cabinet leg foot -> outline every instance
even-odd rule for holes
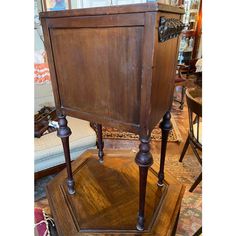
[[[104,144],[102,136],[102,125],[100,124],[95,123],[91,122],[90,123],[91,128],[93,128],[96,133],[97,139],[96,144],[98,151],[99,162],[102,163],[103,163],[103,161],[104,151],[103,153]]]
[[[161,152],[160,165],[160,169],[158,175],[158,181],[157,185],[161,187],[162,186],[164,185],[164,169],[165,161],[166,151],[168,136],[169,132],[172,128],[171,120],[171,115],[169,111],[167,112],[166,112],[161,123],[160,122],[160,127],[162,131],[162,135]]]
[[[59,128],[57,132],[57,136],[61,138],[63,146],[64,154],[66,163],[67,173],[67,181],[68,193],[70,194],[74,194],[75,192],[75,183],[73,178],[71,166],[71,162],[69,146],[69,136],[71,135],[71,131],[67,124],[68,123],[65,116],[61,114],[59,115],[58,116],[58,120]]]
[[[139,151],[136,156],[135,161],[136,163],[139,167],[139,206],[137,224],[136,226],[137,230],[142,231],[144,230],[144,226],[145,218],[144,219],[145,206],[146,188],[148,171],[149,167],[153,164],[153,158],[150,151],[150,147],[149,143],[150,139],[150,135],[149,137],[145,136],[147,137],[140,137],[141,144],[139,146]]]
[[[103,161],[104,151],[103,153],[104,144],[102,136],[102,126],[101,124],[97,124],[97,144],[98,152],[99,162],[102,163],[103,163],[104,159]]]

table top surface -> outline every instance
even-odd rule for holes
[[[105,150],[104,162],[102,164],[98,162],[97,150],[89,150],[84,153],[76,160],[72,164],[73,175],[75,182],[75,187],[76,191],[75,195],[68,195],[65,179],[66,179],[66,169],[60,173],[51,181],[47,187],[47,191],[50,205],[60,235],[95,235],[96,232],[100,235],[118,235],[142,235],[170,235],[169,232],[172,232],[180,207],[181,201],[184,191],[184,186],[167,173],[165,173],[165,180],[163,188],[157,185],[157,173],[159,166],[155,163],[149,172],[148,176],[147,185],[145,219],[145,229],[141,233],[136,230],[136,225],[138,206],[138,191],[139,187],[138,172],[139,168],[134,161],[135,154],[133,151],[121,150]]]
[[[101,15],[117,14],[128,13],[149,12],[160,11],[167,12],[171,12],[175,13],[184,14],[184,10],[182,7],[178,7],[159,3],[155,2],[147,2],[149,3],[132,4],[103,7],[84,8],[78,9],[67,10],[59,11],[55,11],[41,12],[40,15],[41,18],[46,17],[46,18],[55,17],[78,16]]]

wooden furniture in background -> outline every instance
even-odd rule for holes
[[[175,78],[175,87],[180,86],[181,88],[181,97],[179,101],[179,99],[175,99],[173,100],[177,102],[180,103],[180,109],[183,110],[184,105],[184,101],[186,86],[186,81],[188,73],[188,66],[180,64],[178,65],[177,66],[177,72]],[[183,71],[186,74],[184,75],[183,76]]]
[[[201,102],[202,97],[202,93],[201,89],[197,88],[193,88],[195,89],[187,89],[186,92],[186,98],[188,107],[189,119],[189,134],[180,157],[179,161],[182,162],[189,145],[190,145],[192,149],[200,164],[202,165],[202,159],[199,154],[198,151],[202,152],[202,100]],[[189,191],[192,192],[201,181],[202,179],[202,172],[191,187]]]
[[[62,140],[67,166],[67,185],[69,195],[77,196],[75,185],[79,184],[74,181],[70,160],[69,143],[69,138],[71,131],[67,124],[66,115],[68,115],[100,124],[111,126],[139,134],[141,143],[135,161],[139,167],[140,182],[139,187],[139,200],[137,230],[142,231],[144,227],[145,200],[148,170],[153,163],[153,159],[149,145],[151,131],[161,119],[162,138],[161,159],[157,185],[165,187],[164,168],[167,139],[171,125],[169,112],[172,102],[174,86],[174,77],[178,53],[179,35],[184,25],[180,21],[183,9],[153,2],[141,4],[73,10],[53,12],[44,12],[40,14],[49,64],[56,107],[58,115],[59,125],[58,135]],[[102,152],[101,138],[98,143],[100,153]],[[49,189],[49,199],[51,194]],[[100,155],[101,164],[102,159]]]

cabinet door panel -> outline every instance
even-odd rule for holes
[[[74,110],[83,111],[95,115],[108,117],[115,120],[127,123],[134,123],[138,124],[139,120],[140,87],[141,79],[141,52],[143,36],[143,26],[134,26],[132,27],[118,27],[112,28],[108,27],[98,28],[77,28],[73,29],[67,28],[51,29],[50,32],[54,57],[56,67],[58,84],[60,92],[60,98],[62,107]],[[89,101],[85,100],[89,98]]]

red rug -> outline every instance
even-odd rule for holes
[[[44,209],[39,207],[35,207],[34,210],[35,229],[35,236],[55,236],[57,235],[54,220],[49,216],[50,212],[48,213],[46,213]]]

